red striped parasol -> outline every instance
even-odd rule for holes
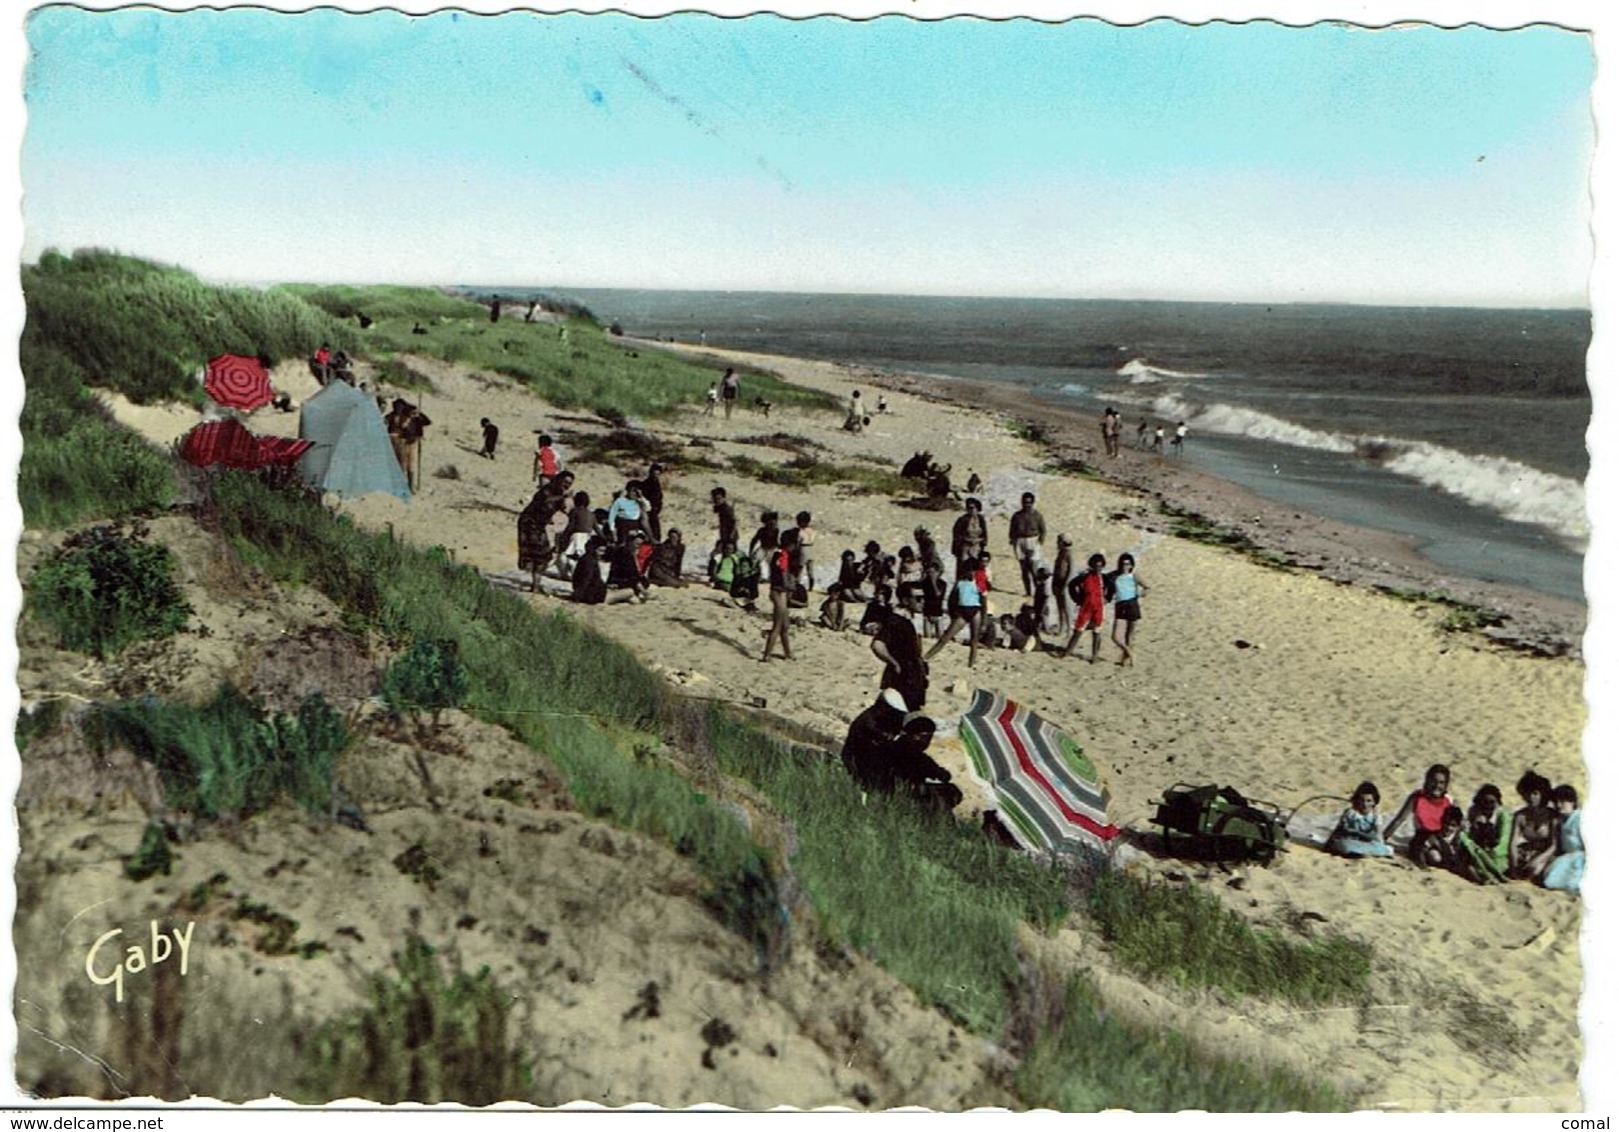
[[[237,421],[227,419],[199,424],[183,437],[180,446],[180,455],[188,462],[201,467],[219,464],[230,467],[250,469],[260,467],[259,440]]]
[[[258,460],[260,466],[289,466],[297,462],[315,444],[313,440],[288,438],[269,436],[257,436]]]
[[[231,354],[223,354],[208,360],[204,384],[207,395],[219,405],[250,412],[271,402],[273,394],[266,368],[257,358]]]

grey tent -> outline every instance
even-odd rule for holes
[[[343,381],[332,381],[302,404],[298,437],[314,441],[314,445],[298,462],[298,472],[310,485],[346,498],[384,490],[406,500],[411,497],[407,480],[398,463],[382,416],[371,397]]]

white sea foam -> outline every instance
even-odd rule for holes
[[[1206,377],[1204,373],[1177,371],[1152,365],[1142,358],[1135,358],[1121,366],[1117,372],[1119,376],[1126,378],[1133,384],[1143,384],[1154,383],[1167,379],[1194,379]]]
[[[1392,455],[1380,462],[1389,470],[1481,506],[1487,507],[1510,519],[1542,526],[1569,540],[1582,543],[1591,533],[1583,486],[1574,480],[1536,469],[1504,457],[1471,455],[1425,442],[1387,441]]]
[[[1168,395],[1154,400],[1152,407],[1154,413],[1165,420],[1186,420],[1190,429],[1271,441],[1294,446],[1348,454],[1356,450],[1355,442],[1338,434],[1317,430],[1258,411],[1223,403],[1217,403],[1199,408],[1190,405],[1178,396]]]
[[[1539,526],[1580,545],[1591,533],[1583,486],[1578,482],[1504,457],[1468,454],[1428,442],[1380,436],[1353,436],[1315,429],[1251,409],[1220,403],[1199,407],[1171,394],[1154,400],[1152,410],[1161,420],[1185,420],[1194,436],[1199,431],[1269,441],[1307,449],[1357,455],[1393,473],[1493,511],[1509,519]]]

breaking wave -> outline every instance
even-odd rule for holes
[[[1167,379],[1196,379],[1206,377],[1203,373],[1177,371],[1152,365],[1142,358],[1135,358],[1121,366],[1117,372],[1119,376],[1127,379],[1133,384],[1143,384],[1154,383]]]
[[[1172,394],[1155,399],[1152,412],[1166,421],[1185,420],[1195,436],[1198,431],[1262,440],[1296,447],[1358,456],[1390,472],[1495,512],[1511,520],[1540,526],[1577,545],[1589,537],[1590,527],[1583,484],[1569,478],[1540,470],[1505,457],[1468,454],[1428,442],[1380,436],[1354,436],[1315,429],[1251,409],[1220,403],[1197,407]]]

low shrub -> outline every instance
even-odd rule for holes
[[[421,713],[429,712],[434,727],[438,726],[442,711],[459,706],[467,694],[469,683],[465,665],[461,663],[455,642],[450,640],[418,640],[404,653],[390,662],[382,678],[382,693],[384,700],[393,711],[408,714],[420,724]]]
[[[525,1098],[532,1087],[530,1069],[509,1032],[513,995],[496,984],[487,966],[470,975],[461,970],[456,952],[449,951],[449,975],[444,971],[437,951],[412,930],[402,952],[394,954],[394,973],[378,973],[370,979],[370,1001],[362,1008],[324,1024],[302,1045],[304,1071],[293,1098],[306,1104],[356,1095],[382,1104],[458,1102],[472,1107]]]
[[[88,735],[99,750],[121,744],[158,769],[168,805],[208,818],[244,816],[263,810],[283,794],[312,812],[329,813],[334,805],[334,761],[349,739],[342,717],[319,694],[308,697],[293,716],[269,715],[235,688],[226,684],[202,708],[147,699],[104,705],[91,716]]]
[[[182,630],[192,612],[173,577],[174,559],[166,547],[147,541],[143,524],[101,524],[73,534],[35,573],[29,582],[29,603],[34,612],[54,628],[66,648],[100,657],[112,656],[139,640],[166,638]]]

